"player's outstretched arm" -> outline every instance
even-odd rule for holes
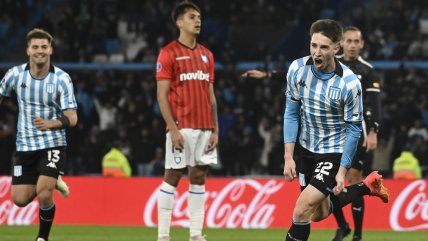
[[[253,69],[254,70],[249,70],[245,72],[240,76],[243,78],[253,78],[257,79],[270,78],[270,76],[269,72],[266,72]]]

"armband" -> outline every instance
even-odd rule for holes
[[[70,127],[70,122],[68,117],[64,115],[61,117],[57,119],[62,123],[62,128],[66,128]]]

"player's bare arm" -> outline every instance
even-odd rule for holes
[[[34,123],[36,127],[38,130],[57,129],[72,127],[76,126],[77,122],[77,114],[76,110],[72,109],[68,109],[63,111],[63,117],[56,119],[47,120],[43,119],[38,116],[34,116]]]
[[[270,73],[268,72],[261,71],[253,69],[254,70],[249,70],[242,74],[241,77],[244,78],[253,78],[257,79],[270,78]]]
[[[285,153],[284,156],[284,175],[286,179],[286,180],[291,181],[295,179],[297,177],[296,172],[296,164],[294,160],[293,155],[294,151],[295,143],[289,142],[291,143],[285,143],[284,146]]]
[[[171,112],[170,105],[168,100],[168,96],[170,89],[170,81],[166,80],[161,80],[157,81],[157,98],[162,115],[168,127],[171,134],[171,138],[173,146],[177,149],[183,149],[184,147],[184,140],[176,124]]]
[[[210,84],[209,91],[210,99],[212,110],[212,116],[214,123],[215,126],[211,135],[209,144],[207,149],[206,150],[207,153],[212,151],[217,147],[218,143],[218,137],[219,129],[218,120],[217,105],[214,90],[213,84]]]

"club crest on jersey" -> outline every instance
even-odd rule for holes
[[[340,96],[340,88],[335,87],[331,86],[329,89],[328,96],[331,100],[338,100]]]
[[[158,62],[156,66],[156,71],[159,72],[160,72],[162,68],[162,64]]]
[[[55,88],[54,84],[49,83],[46,85],[46,89],[47,93],[51,94],[54,93]]]
[[[208,63],[208,59],[206,55],[201,54],[201,58],[204,63]]]

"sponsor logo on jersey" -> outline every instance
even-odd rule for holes
[[[313,177],[323,182],[324,184],[323,174],[322,173],[319,173]]]
[[[190,59],[190,56],[181,56],[176,58],[177,61],[181,60]]]
[[[54,162],[50,162],[45,166],[50,167],[56,169],[57,169],[56,164]]]
[[[180,74],[179,79],[180,77],[180,81],[193,80],[202,80],[209,81],[209,77],[210,77],[209,73],[204,73],[203,71],[199,70],[197,72],[191,73],[184,73]]]
[[[156,66],[156,71],[159,72],[160,72],[162,68],[162,64],[158,62]]]

